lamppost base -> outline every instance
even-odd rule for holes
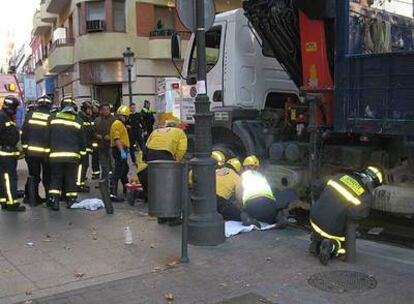
[[[215,246],[221,244],[225,241],[224,225],[224,221],[222,217],[219,213],[212,214],[196,215],[190,215],[188,222],[188,240],[189,244],[197,246]]]

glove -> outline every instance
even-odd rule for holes
[[[121,159],[124,160],[128,158],[128,152],[124,150],[123,149],[120,153]]]

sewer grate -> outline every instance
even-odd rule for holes
[[[218,303],[216,304],[277,304],[272,302],[271,302],[263,297],[253,293],[248,293],[248,294],[225,300]]]
[[[314,287],[324,291],[334,293],[357,292],[361,292],[374,289],[377,285],[377,282],[375,278],[364,273],[349,271],[330,271],[328,272],[316,273],[309,278],[308,281],[309,284]]]

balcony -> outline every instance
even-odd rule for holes
[[[158,30],[150,33],[149,43],[148,47],[149,51],[149,58],[154,59],[171,59],[171,36],[177,31],[173,30]],[[191,32],[177,32],[181,38],[181,44],[182,56],[184,55],[184,51],[186,48],[189,40],[191,36]]]
[[[36,63],[34,72],[35,76],[35,81],[38,82],[42,81],[44,78],[50,74],[49,71],[49,64],[48,57],[47,59],[46,57],[41,60],[40,60]]]
[[[42,1],[40,7],[40,19],[42,22],[49,23],[53,23],[57,20],[57,16],[58,15],[47,12],[46,7],[47,9],[46,2],[47,1]]]
[[[74,38],[64,38],[62,39],[57,39],[53,44],[50,50],[49,59],[49,71],[52,73],[59,73],[64,71],[71,67],[74,63]]]
[[[88,20],[86,23],[86,29],[88,33],[98,32],[102,32],[106,30],[105,21],[103,20]]]
[[[34,14],[33,21],[33,35],[43,35],[45,34],[51,30],[51,25],[42,21],[40,11],[38,11]]]
[[[60,14],[71,2],[71,0],[46,0],[45,7],[46,5],[46,11],[53,14]]]

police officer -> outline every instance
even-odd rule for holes
[[[79,192],[89,192],[89,188],[86,184],[87,177],[87,173],[89,166],[90,155],[91,155],[93,151],[94,131],[94,127],[92,114],[92,103],[88,101],[84,101],[81,106],[81,110],[79,116],[82,121],[83,128],[85,132],[86,148],[86,155],[82,155],[78,170],[78,177],[81,177],[77,180],[77,184]]]
[[[330,258],[345,254],[344,246],[346,230],[346,224],[348,219],[358,220],[368,216],[373,197],[372,193],[374,189],[383,183],[383,176],[380,170],[375,167],[368,167],[364,172],[354,172],[350,174],[339,174],[329,179],[325,185],[313,188],[316,200],[312,205],[310,213],[310,222],[312,229],[310,252],[318,257],[323,266],[327,264]]]
[[[144,105],[141,111],[141,122],[143,129],[144,141],[146,142],[153,131],[153,127],[155,122],[154,113],[151,109],[151,105],[149,100],[144,100]]]
[[[86,155],[86,146],[83,125],[83,121],[77,116],[77,105],[71,97],[64,97],[61,102],[61,111],[53,115],[49,121],[49,137],[50,153],[49,158],[51,169],[51,179],[50,188],[48,192],[48,207],[55,211],[59,210],[60,197],[64,194],[68,209],[75,203],[78,195],[77,190],[76,180],[79,179],[78,172],[78,167],[82,156]]]
[[[282,216],[281,212],[281,208],[277,203],[271,188],[265,176],[258,171],[260,164],[259,159],[254,155],[249,155],[243,162],[244,171],[241,176],[242,184],[242,202],[243,206],[241,214],[242,224],[248,226],[253,224],[259,227],[261,226],[259,222],[264,222],[269,224],[273,224],[278,222],[282,222],[280,218]]]
[[[187,151],[188,140],[185,132],[177,127],[177,123],[174,121],[165,121],[165,127],[153,131],[147,141],[144,156],[145,161],[166,160],[181,161],[184,157]],[[173,218],[159,218],[158,221],[160,224],[168,222],[171,225],[175,225],[180,223],[179,219]],[[147,179],[148,170],[146,169],[141,172],[144,177],[142,182],[144,194],[147,195],[149,185],[144,183]]]
[[[239,203],[241,200],[241,181],[240,177],[229,163],[225,161],[225,157],[223,153],[219,151],[213,151],[212,158],[217,161],[216,178],[216,187],[217,207],[217,211],[222,215],[224,220],[229,220],[240,221],[241,206]],[[234,158],[231,163],[236,163]]]
[[[25,211],[26,208],[18,203],[16,199],[17,195],[17,174],[16,170],[17,166],[17,161],[20,154],[17,148],[17,144],[20,138],[16,124],[13,119],[20,104],[19,98],[11,95],[5,97],[0,114],[0,202],[3,210],[10,211]]]
[[[127,160],[128,160],[128,153],[130,146],[129,135],[126,126],[126,122],[130,114],[130,110],[128,106],[122,104],[118,109],[116,113],[117,119],[113,123],[111,127],[110,134],[110,140],[112,149],[112,153],[114,160],[114,171],[112,175],[111,183],[110,196],[112,201],[117,202],[121,202],[124,200],[117,197],[118,191],[118,186],[120,180],[123,186],[123,191],[126,195],[126,185],[128,182],[128,174],[129,168]]]
[[[44,202],[40,197],[39,192],[39,187],[40,181],[42,181],[46,194],[48,193],[50,178],[50,169],[48,160],[48,156],[50,151],[49,145],[47,128],[52,101],[48,96],[42,96],[37,100],[36,109],[28,113],[23,127],[21,140],[25,153],[29,176],[34,177],[35,201],[36,206]],[[29,202],[29,190],[28,180],[25,191],[25,202]]]

